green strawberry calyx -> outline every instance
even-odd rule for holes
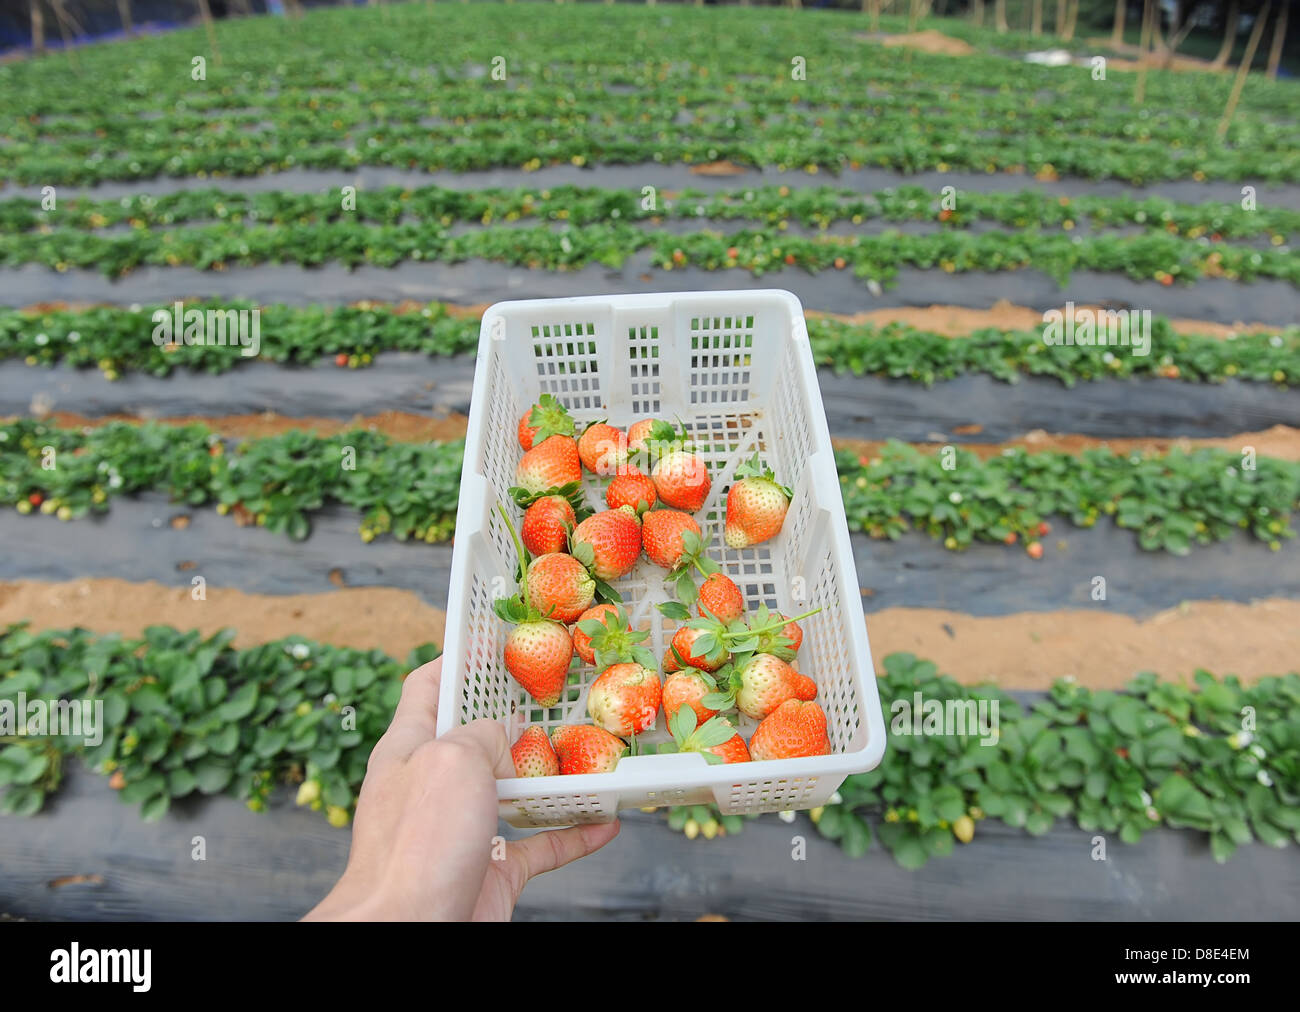
[[[793,490],[789,487],[778,483],[775,479],[775,473],[761,459],[757,450],[752,457],[738,465],[734,477],[737,483],[746,480],[754,480],[766,482],[778,489],[788,501],[793,498]]]
[[[558,435],[573,437],[575,430],[574,421],[566,409],[553,394],[542,393],[528,416],[528,425],[537,428],[533,438],[534,447],[551,436]]]
[[[604,620],[593,618],[580,621],[576,626],[590,638],[596,669],[602,670],[619,663],[635,662],[650,670],[657,670],[657,662],[650,650],[641,645],[651,634],[647,631],[630,629],[627,615],[623,608],[617,607],[615,611],[605,615]]]
[[[669,729],[674,739],[674,746],[661,746],[659,752],[674,747],[676,752],[694,752],[702,755],[709,764],[721,764],[723,759],[709,750],[728,741],[737,733],[734,727],[722,717],[714,716],[699,727],[696,712],[688,705],[682,705],[669,722]]]

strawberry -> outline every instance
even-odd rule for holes
[[[606,490],[605,498],[608,507],[613,510],[625,506],[630,506],[640,515],[655,506],[657,499],[656,489],[652,480],[630,465],[627,469],[613,478]]]
[[[753,626],[764,630],[758,634],[758,645],[754,648],[756,653],[770,653],[786,661],[793,661],[802,643],[803,635],[801,627],[781,613],[775,613],[776,619],[785,623],[781,628],[772,627],[769,614],[764,606],[754,615]]]
[[[574,621],[591,605],[597,585],[580,561],[570,555],[559,553],[550,553],[538,557],[529,564],[524,582],[528,597],[542,615],[566,624]]]
[[[697,628],[688,627],[679,628],[674,635],[671,644],[677,658],[691,667],[706,671],[715,671],[726,661],[727,655],[725,650],[706,656],[703,649],[699,654],[693,653],[693,646],[697,640],[709,635],[707,631]]]
[[[698,589],[698,611],[701,616],[710,614],[726,624],[741,618],[744,614],[745,604],[744,596],[735,582],[719,571],[708,575]]]
[[[572,633],[575,650],[586,664],[595,664],[594,652],[591,644],[592,638],[583,627],[584,622],[596,621],[603,629],[605,624],[606,616],[610,614],[618,614],[620,610],[617,605],[610,603],[602,603],[593,606],[582,613],[579,617]],[[630,631],[630,625],[626,628]]]
[[[651,634],[647,631],[632,631],[627,614],[620,606],[605,604],[584,612],[574,630],[575,647],[580,636],[585,642],[586,650],[578,649],[585,660],[602,670],[620,663],[635,661],[645,667],[654,669],[655,657],[643,644]]]
[[[561,623],[547,619],[536,618],[519,621],[507,636],[504,649],[504,661],[506,669],[540,706],[549,707],[557,703],[565,686],[573,652],[572,638]],[[509,615],[501,615],[508,621],[513,620]]]
[[[716,683],[709,675],[691,668],[673,671],[664,682],[662,690],[662,706],[671,729],[673,719],[680,708],[685,706],[694,711],[698,722],[702,724],[715,715],[716,711],[704,705],[704,697],[716,689]]]
[[[694,512],[701,508],[710,491],[711,481],[705,461],[694,452],[685,428],[678,430],[665,421],[654,421],[644,432],[638,430],[635,448],[639,459],[653,464],[650,473],[660,502],[667,506]],[[633,449],[632,439],[629,439],[629,450]]]
[[[773,472],[762,464],[757,453],[753,457],[739,466],[727,497],[724,539],[729,548],[742,549],[770,539],[781,530],[792,494],[790,489],[775,482]]]
[[[627,436],[620,430],[604,422],[596,422],[587,427],[577,441],[578,449],[582,465],[591,473],[604,476],[616,474],[628,462]]]
[[[575,429],[573,420],[564,407],[552,394],[543,393],[537,403],[527,410],[519,421],[517,436],[522,449],[526,451],[553,435],[573,437]]]
[[[555,752],[544,730],[537,726],[527,727],[510,749],[517,776],[524,777],[551,776],[560,774],[559,763]]]
[[[662,670],[666,673],[676,672],[682,670],[683,666],[677,659],[670,644],[670,646],[665,652],[662,664]]]
[[[689,707],[683,706],[669,722],[669,728],[673,735],[676,752],[694,752],[702,754],[710,764],[744,762],[749,761],[750,755],[743,739],[732,724],[722,717],[712,717],[697,726],[697,714]]]
[[[613,772],[620,758],[629,751],[626,743],[603,729],[592,725],[567,725],[556,728],[552,733],[551,742],[558,758],[560,774],[565,775]]]
[[[616,663],[604,670],[591,685],[588,691],[587,705],[588,713],[596,723],[606,730],[618,735],[637,735],[654,723],[661,700],[662,687],[657,672],[637,662]]]
[[[575,512],[570,502],[561,495],[549,495],[538,499],[524,511],[520,533],[524,545],[534,556],[567,551],[568,537],[576,522]]]
[[[617,509],[599,512],[582,521],[574,530],[570,541],[572,554],[600,580],[611,581],[626,575],[637,563],[642,549],[641,523],[630,506]]]
[[[494,600],[494,610],[499,617],[515,626],[506,636],[503,659],[506,669],[540,706],[553,706],[559,699],[566,684],[573,651],[573,640],[565,626],[540,610],[533,598],[528,579],[523,578],[516,596]],[[528,554],[503,507],[498,504],[498,509],[515,543],[521,568],[528,566]],[[562,556],[542,556],[543,560]]]
[[[675,510],[658,509],[646,512],[642,518],[642,545],[647,558],[653,563],[665,569],[673,570],[689,555],[685,543],[688,536],[693,536],[698,543],[703,537],[698,523],[689,514]]]
[[[517,491],[511,489],[517,504],[524,507],[543,495],[559,493],[573,501],[575,495],[580,496],[582,472],[576,441],[569,437],[556,435],[536,444],[526,452],[517,466],[515,477]]]
[[[655,419],[643,419],[632,424],[627,431],[627,448],[629,453],[633,453],[646,450],[655,426],[662,423]]]
[[[762,720],[751,737],[750,752],[753,760],[783,759],[825,755],[830,754],[831,746],[827,733],[827,717],[818,703],[789,698]]]
[[[661,457],[652,470],[651,474],[659,499],[664,505],[692,512],[698,511],[703,505],[712,486],[706,463],[698,455],[685,450],[674,450]]]
[[[808,677],[796,671],[786,662],[771,654],[754,654],[731,670],[728,693],[734,695],[734,705],[743,713],[755,719],[762,719],[788,699],[812,700],[817,694],[816,684]],[[711,697],[705,700],[707,705],[725,710],[726,700]]]

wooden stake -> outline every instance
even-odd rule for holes
[[[1147,67],[1147,48],[1150,42],[1150,31],[1154,5],[1152,0],[1144,0],[1143,15],[1139,43],[1137,80],[1134,101],[1136,105],[1141,105],[1144,101]]]
[[[34,54],[43,55],[45,51],[44,17],[40,5],[40,0],[30,0],[30,14]]]
[[[1267,68],[1267,76],[1271,79],[1276,80],[1280,64],[1280,61],[1287,30],[1288,4],[1283,0],[1279,8],[1278,18],[1275,23]]]
[[[1126,14],[1127,0],[1116,0],[1112,34],[1112,46],[1116,48],[1123,44],[1125,22]]]
[[[1234,47],[1239,25],[1239,5],[1238,0],[1231,0],[1225,20],[1224,38],[1219,51],[1212,63],[1214,67],[1221,69],[1226,66]]]
[[[199,9],[205,27],[213,57],[213,61],[216,66],[221,66],[221,56],[215,33],[215,29],[208,0],[198,0]]]
[[[135,34],[130,8],[130,0],[117,0],[117,6],[120,20],[124,30],[128,36],[134,36]]]
[[[1222,118],[1216,132],[1218,140],[1222,142],[1228,130],[1258,46],[1265,22],[1271,12],[1272,0],[1266,0],[1256,19],[1247,42],[1246,50],[1240,63],[1230,96]]]

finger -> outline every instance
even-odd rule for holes
[[[449,730],[442,740],[454,740],[473,745],[482,751],[496,778],[514,777],[517,775],[510,749],[508,736],[503,726],[496,721],[482,718]]]
[[[520,890],[532,877],[556,869],[595,852],[615,838],[621,829],[618,820],[609,823],[584,825],[558,830],[544,831],[508,845],[510,852],[509,859],[517,862],[523,873],[518,883]]]
[[[438,704],[441,681],[442,658],[440,657],[417,668],[406,677],[395,713],[388,729],[376,745],[371,757],[371,763],[406,760],[417,748],[436,737]]]

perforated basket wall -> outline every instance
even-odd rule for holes
[[[476,370],[452,565],[439,732],[482,716],[504,722],[512,740],[530,723],[549,730],[564,723],[587,723],[586,689],[597,673],[586,665],[555,708],[539,709],[505,670],[501,657],[508,627],[492,613],[493,598],[512,593],[513,544],[494,507],[500,501],[517,521],[520,514],[507,496],[521,452],[516,435],[518,419],[542,392],[554,394],[581,424],[604,417],[622,429],[643,416],[684,422],[713,475],[712,490],[697,519],[710,540],[709,554],[739,586],[752,609],[761,603],[790,615],[821,607],[823,611],[801,622],[805,635],[796,666],[818,683],[818,701],[825,710],[834,754],[825,757],[710,766],[698,755],[630,756],[609,774],[498,781],[502,816],[516,825],[555,825],[612,819],[620,807],[715,802],[727,814],[807,808],[825,802],[848,774],[873,768],[883,755],[885,735],[836,472],[801,306],[788,292],[772,290],[600,297],[500,303],[484,314]],[[779,536],[750,550],[730,550],[721,541],[726,497],[736,466],[757,450],[795,494]],[[667,598],[663,570],[644,561],[617,585],[635,626],[652,631],[650,649],[661,657],[676,626],[653,607]],[[587,494],[594,508],[603,508],[603,482],[588,476]],[[645,742],[668,740],[661,716]],[[739,730],[748,739],[755,722],[742,717]]]

